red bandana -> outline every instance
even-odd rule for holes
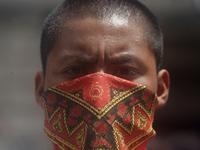
[[[77,79],[65,82],[48,89],[44,94],[41,100],[43,108],[45,109],[45,119],[44,130],[49,139],[53,142],[55,150],[130,150],[128,149],[137,150],[146,150],[145,146],[148,141],[155,136],[155,132],[152,127],[152,124],[157,103],[157,96],[150,90],[143,86],[117,77],[102,73],[97,73],[89,75]]]

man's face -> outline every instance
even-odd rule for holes
[[[80,77],[85,75],[90,74],[97,72],[102,72],[106,73],[126,79],[133,82],[145,85],[153,91],[157,93],[157,77],[156,62],[155,57],[151,50],[148,47],[147,41],[144,40],[141,29],[133,24],[127,23],[118,23],[110,21],[101,21],[96,19],[86,18],[85,19],[68,21],[63,28],[62,33],[62,37],[55,42],[54,46],[48,56],[47,61],[46,74],[44,82],[44,90],[46,90],[52,86],[60,83]]]

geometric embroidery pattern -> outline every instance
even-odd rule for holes
[[[103,73],[97,73],[89,75],[71,81],[65,82],[48,89],[43,95],[41,101],[42,106],[45,110],[45,120],[44,129],[47,136],[58,149],[67,150],[116,150],[141,149],[139,150],[145,149],[145,143],[155,136],[155,132],[152,127],[153,118],[157,105],[157,96],[152,91],[141,85]]]

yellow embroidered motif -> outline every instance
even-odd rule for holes
[[[79,98],[80,96],[80,94],[78,92],[75,96]]]
[[[122,133],[116,128],[116,132],[120,138],[120,140],[122,147],[125,147],[126,146],[124,142],[125,138],[125,135]]]
[[[117,120],[114,121],[113,125],[116,123],[118,125],[123,129],[125,129],[123,130],[127,132],[125,133],[127,133],[131,136],[134,128],[135,126],[134,121],[135,123],[135,116],[134,118],[135,112],[135,107],[133,107],[132,116],[132,124],[130,128],[128,128],[121,123]],[[114,130],[114,127],[113,128]]]
[[[77,150],[77,148],[71,143],[64,139],[53,133],[45,126],[44,127],[45,133],[50,140],[55,144],[62,150],[66,150],[67,149],[63,148],[61,144],[60,143],[60,142],[65,145],[69,147],[73,150]]]
[[[112,99],[117,99],[117,98],[122,96],[126,94],[126,92],[119,92],[116,90],[114,90],[113,93],[114,94],[116,95],[112,97],[114,98]]]
[[[64,133],[63,130],[62,125],[60,119],[61,121],[61,114],[59,114],[57,118],[57,120],[56,118],[52,124],[52,127],[54,131],[57,131],[59,133]]]
[[[46,118],[48,122],[48,125],[50,123],[52,119],[55,115],[60,109],[60,107],[59,107],[54,111],[53,112],[50,116],[48,114],[47,105],[43,97],[42,98],[42,103],[43,103],[46,115]]]
[[[75,139],[77,143],[77,146],[78,144],[80,148],[83,144],[84,140],[84,129],[81,129],[81,132],[77,135]]]
[[[137,121],[138,127],[139,130],[143,130],[146,126],[148,122],[146,118],[144,117],[140,111],[137,112],[137,119],[138,117]]]
[[[143,89],[147,87],[144,86],[137,86],[132,88],[128,90],[123,92],[123,95],[118,97],[114,98],[109,102],[100,110],[97,109],[93,106],[84,100],[80,98],[78,98],[70,93],[63,90],[54,86],[50,89],[47,90],[54,92],[67,98],[79,104],[87,109],[91,112],[97,117],[99,118],[97,119],[100,119],[114,106],[123,100],[127,97],[134,93]]]
[[[65,128],[67,132],[69,137],[71,137],[84,123],[85,125],[87,124],[83,121],[82,121],[77,125],[76,126],[71,132],[69,129],[67,123],[66,111],[63,109],[61,110],[63,110],[64,118],[64,122]]]
[[[89,96],[90,94],[91,100],[94,100],[95,102],[96,98],[98,98],[102,99],[101,95],[102,96],[104,92],[103,88],[99,85],[98,84],[100,83],[97,82],[95,83],[93,83],[91,88],[90,91]]]

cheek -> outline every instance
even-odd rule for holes
[[[58,80],[61,78],[57,78],[56,79],[55,74],[52,70],[51,67],[47,67],[46,70],[45,78],[44,83],[44,88],[45,92],[46,90],[54,85],[55,85],[60,82]]]
[[[146,86],[153,91],[155,93],[157,93],[157,78],[154,79],[149,82],[149,85]]]
[[[65,81],[65,80],[60,77],[58,73],[58,68],[60,67],[56,66],[57,63],[55,62],[57,62],[55,58],[57,58],[57,56],[54,52],[53,54],[54,51],[52,51],[49,55],[47,60],[46,69],[44,84],[44,88],[45,92],[48,88],[50,88],[55,85],[56,85]]]
[[[140,77],[136,79],[135,78],[133,82],[144,85],[145,86],[151,90],[155,93],[157,93],[157,77],[155,74],[153,77],[145,76]]]
[[[66,79],[62,78],[63,77],[52,73],[51,71],[50,73],[49,73],[45,75],[44,89],[46,92],[47,89],[52,87],[53,86],[64,82],[67,81]]]
[[[46,72],[44,83],[44,91],[45,91],[49,88],[53,86],[52,79],[50,77],[48,72]]]

